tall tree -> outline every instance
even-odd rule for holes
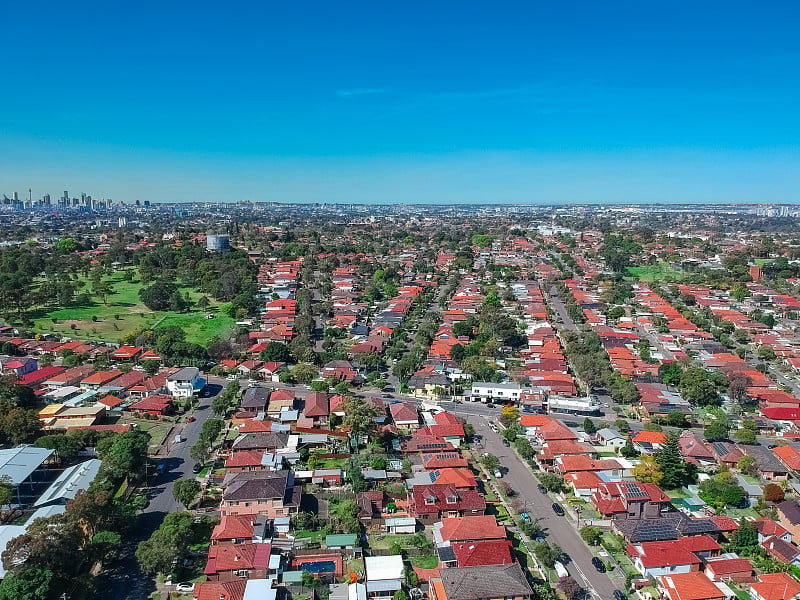
[[[661,484],[668,489],[675,489],[681,487],[688,482],[691,478],[687,465],[680,451],[679,435],[676,433],[671,433],[662,447],[654,454],[655,460],[663,476]]]

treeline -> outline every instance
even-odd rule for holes
[[[616,403],[630,404],[639,400],[640,394],[634,383],[620,375],[611,365],[609,357],[596,333],[588,331],[575,332],[567,330],[560,333],[566,356],[575,372],[576,376],[591,390],[599,387],[605,387]]]
[[[44,445],[59,448],[63,459],[74,459],[81,449],[94,447],[102,462],[98,475],[87,490],[78,492],[66,505],[64,513],[45,518],[39,518],[30,524],[26,532],[10,541],[2,555],[3,564],[8,573],[0,584],[0,600],[48,600],[78,589],[88,598],[95,586],[89,569],[96,563],[108,559],[119,548],[122,538],[129,533],[141,504],[137,498],[127,502],[115,493],[124,480],[138,477],[144,469],[150,437],[148,433],[135,430],[123,433],[101,432],[86,429],[72,431],[67,434],[47,436],[41,440],[50,439]]]

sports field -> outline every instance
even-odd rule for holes
[[[667,263],[662,262],[656,265],[629,267],[627,269],[630,275],[643,282],[670,281],[677,281],[683,279],[683,273],[675,269]]]
[[[218,303],[211,301],[211,306],[205,311],[193,311],[182,313],[167,311],[151,311],[140,302],[138,293],[143,286],[139,280],[125,281],[124,271],[120,271],[106,277],[113,287],[113,292],[106,299],[106,304],[93,297],[88,305],[76,307],[51,309],[45,307],[33,312],[35,331],[39,333],[57,333],[74,338],[110,342],[118,342],[126,335],[142,328],[151,328],[158,325],[176,325],[184,329],[188,341],[204,345],[213,337],[226,337],[235,324],[233,319],[218,312]],[[188,293],[192,302],[196,302],[201,295],[189,288],[180,288],[184,296]],[[213,314],[215,318],[205,319],[206,314]],[[90,284],[79,291],[91,289]]]

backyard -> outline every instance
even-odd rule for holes
[[[187,341],[205,345],[214,337],[225,337],[235,324],[233,319],[218,312],[218,304],[212,300],[208,310],[182,313],[166,311],[151,311],[139,300],[139,291],[143,286],[136,277],[129,281],[125,280],[125,271],[121,270],[105,277],[104,281],[111,283],[113,291],[107,296],[105,304],[94,297],[88,305],[66,308],[55,308],[41,307],[32,313],[35,330],[40,333],[53,333],[81,339],[117,343],[125,336],[143,328],[150,328],[160,325],[177,325],[186,332]],[[190,288],[184,287],[179,290],[195,304],[202,295]],[[87,279],[80,278],[85,285],[81,291],[92,289]],[[213,314],[214,318],[206,319],[206,314]]]

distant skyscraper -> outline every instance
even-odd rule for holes
[[[225,252],[230,250],[230,241],[228,235],[219,235],[207,234],[207,250],[217,252]]]
[[[120,216],[118,219],[118,226],[119,228],[123,228],[127,226],[127,218],[124,216]]]

